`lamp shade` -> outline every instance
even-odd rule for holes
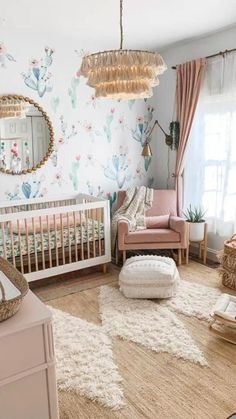
[[[149,143],[145,143],[143,147],[142,154],[143,157],[152,157],[152,151],[150,146]]]
[[[95,96],[98,98],[104,98],[120,100],[132,100],[151,97],[153,93],[153,87],[159,84],[158,76],[162,74],[167,68],[165,63],[162,57],[159,53],[142,50],[123,49],[123,0],[120,0],[120,49],[101,51],[85,56],[83,58],[80,70],[80,74],[86,78],[89,86],[95,89]]]

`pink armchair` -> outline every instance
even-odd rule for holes
[[[182,254],[182,250],[186,248],[186,263],[188,263],[188,251],[187,228],[187,224],[185,220],[177,216],[177,207],[176,190],[154,190],[153,204],[151,209],[146,212],[146,221],[147,227],[145,230],[129,231],[129,223],[125,220],[120,220],[118,224],[118,250],[123,251],[123,263],[126,259],[126,250],[149,249],[178,249],[178,264],[181,265]],[[117,207],[119,208],[123,203],[125,196],[125,191],[119,191],[118,194]]]

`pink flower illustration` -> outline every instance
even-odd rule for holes
[[[115,110],[115,108],[111,108],[110,112],[113,114],[114,114]]]
[[[52,183],[58,183],[60,186],[62,182],[62,176],[61,172],[57,172],[54,177],[54,182]]]
[[[38,68],[39,66],[40,65],[38,60],[36,59],[31,59],[30,62],[30,66],[32,66],[34,68]]]
[[[144,117],[140,116],[138,117],[137,118],[137,122],[140,123],[144,122]]]
[[[80,161],[81,157],[81,155],[76,155],[75,159],[78,161]]]
[[[5,43],[0,43],[0,54],[5,54],[6,52],[6,48],[4,44]]]
[[[92,130],[92,125],[93,124],[89,123],[85,125],[85,129],[87,132],[91,132]]]

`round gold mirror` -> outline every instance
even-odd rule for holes
[[[42,166],[48,159],[53,150],[54,144],[54,134],[52,124],[46,112],[35,102],[31,98],[15,95],[0,96],[0,171],[10,174],[24,174],[33,172]]]

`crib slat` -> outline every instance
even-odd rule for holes
[[[96,211],[92,210],[92,232],[93,248],[93,257],[96,257],[96,252],[95,237],[95,223],[94,216],[95,212]]]
[[[48,245],[49,261],[49,265],[51,269],[52,266],[52,260],[51,245],[51,239],[50,228],[49,217],[48,215],[46,216],[47,224],[48,240]]]
[[[35,227],[35,221],[33,216],[32,219],[32,227],[33,231],[34,243],[34,247],[35,263],[35,268],[37,272],[38,270],[38,261],[37,246],[36,238]]]
[[[55,241],[55,245],[56,257],[56,266],[59,266],[58,248],[57,239],[57,231],[56,218],[55,214],[53,214],[54,224]]]
[[[42,218],[43,217],[39,216],[40,229],[41,241],[41,246],[42,260],[42,264],[44,270],[45,268],[45,261],[44,246],[43,230],[42,225]]]
[[[28,272],[31,273],[31,263],[30,248],[29,243],[28,226],[28,221],[29,220],[25,219],[25,227],[26,243],[27,252],[28,266]]]
[[[69,214],[67,211],[67,229],[68,241],[69,257],[69,263],[73,262],[72,261],[71,254],[71,247],[70,232],[70,225],[69,218]]]
[[[11,249],[13,264],[14,267],[16,267],[15,252],[14,245],[14,241],[13,230],[12,221],[10,221],[10,229],[11,245]]]
[[[80,210],[80,237],[81,253],[81,260],[84,260],[84,239],[83,234],[84,236],[83,230],[84,226],[83,225],[82,214]]]
[[[75,256],[75,260],[77,263],[78,259],[78,255],[77,240],[77,230],[76,223],[75,210],[73,213],[74,232],[74,240]]]
[[[88,215],[88,211],[86,208],[85,212],[86,224],[87,240],[87,259],[91,258],[90,257],[90,249],[89,234],[89,228]]]
[[[2,229],[2,233],[3,247],[3,258],[6,259],[7,259],[6,246],[5,228],[5,224],[3,221],[1,224]]]
[[[60,222],[61,238],[61,242],[62,252],[62,256],[63,266],[65,263],[65,255],[64,240],[64,230],[63,225],[62,214],[60,214]]]
[[[20,257],[21,269],[21,273],[24,274],[24,268],[23,259],[22,250],[21,239],[20,224],[18,219],[17,221],[18,237],[18,242]]]
[[[100,257],[102,253],[101,242],[101,236],[100,232],[101,220],[101,210],[99,207],[98,212],[98,241],[99,251],[99,255]]]

